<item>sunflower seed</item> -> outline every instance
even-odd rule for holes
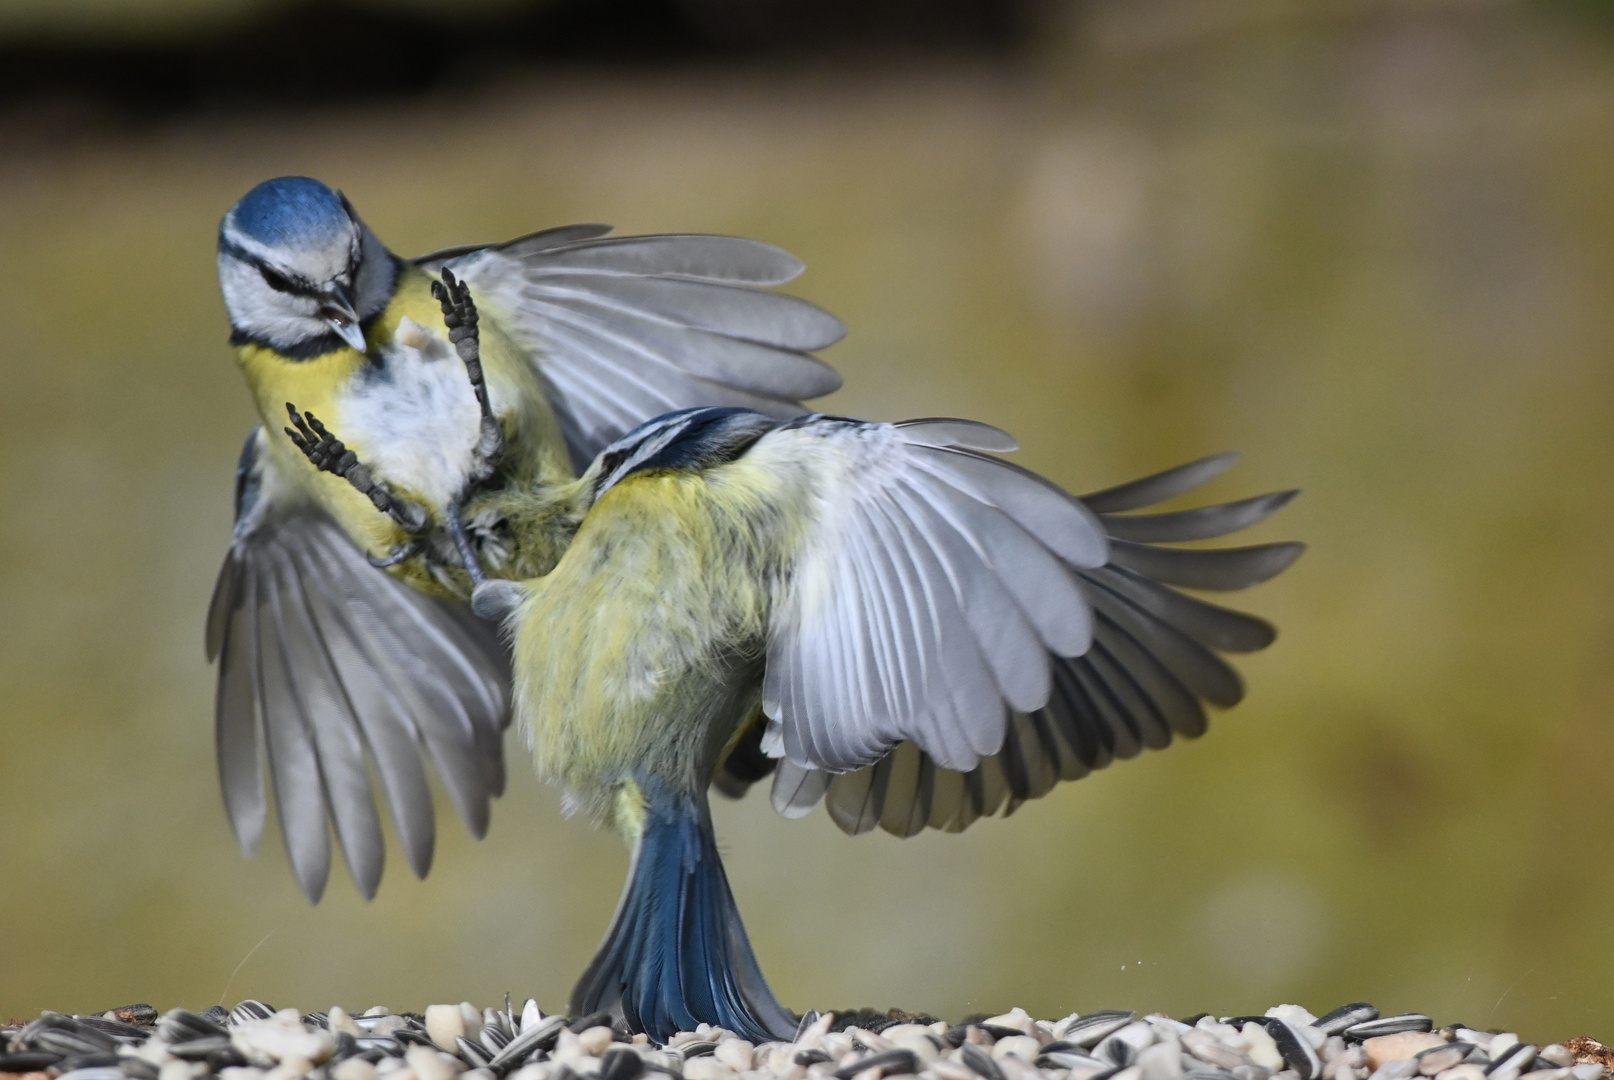
[[[43,1028],[30,1040],[35,1048],[54,1052],[65,1056],[102,1053],[113,1051],[117,1046],[116,1040],[100,1033],[76,1027],[72,1029],[60,1028]]]
[[[227,1036],[209,1036],[173,1044],[169,1048],[169,1053],[184,1061],[204,1061],[212,1054],[232,1047],[231,1037]]]
[[[1129,1065],[1136,1059],[1138,1052],[1156,1042],[1157,1036],[1155,1028],[1145,1021],[1134,1021],[1125,1024],[1115,1030],[1094,1048],[1093,1056],[1124,1066]]]
[[[1330,1035],[1343,1034],[1348,1028],[1378,1019],[1380,1014],[1376,1007],[1366,1002],[1356,1002],[1343,1005],[1318,1018],[1312,1025]]]
[[[919,1072],[919,1062],[917,1056],[910,1050],[902,1048],[893,1048],[868,1055],[835,1071],[834,1076],[839,1080],[851,1080],[854,1076],[871,1069],[879,1070],[879,1076],[913,1073]]]
[[[347,1031],[339,1031],[334,1034],[335,1044],[334,1059],[339,1060],[353,1056],[360,1051],[357,1038]]]
[[[490,1067],[494,1059],[494,1054],[478,1043],[474,1043],[462,1036],[457,1036],[454,1041],[459,1057],[473,1068]]]
[[[960,1048],[962,1062],[978,1075],[990,1080],[1005,1080],[1004,1075],[998,1065],[986,1051],[974,1043],[965,1042]]]
[[[1282,1019],[1273,1018],[1268,1021],[1266,1028],[1284,1062],[1300,1076],[1301,1080],[1314,1080],[1322,1071],[1322,1062],[1306,1037]]]
[[[548,1017],[531,1029],[525,1029],[486,1063],[489,1067],[500,1069],[529,1059],[530,1055],[551,1048],[560,1031],[566,1026],[565,1017],[557,1015]]]
[[[1369,1021],[1357,1023],[1345,1029],[1342,1033],[1346,1038],[1358,1041],[1364,1041],[1369,1038],[1409,1031],[1431,1032],[1434,1024],[1429,1016],[1414,1013],[1379,1018]]]
[[[1416,1056],[1419,1066],[1418,1072],[1426,1076],[1432,1076],[1461,1064],[1474,1048],[1471,1044],[1455,1042],[1444,1046],[1432,1048],[1421,1052]]]
[[[272,1018],[277,1010],[263,1002],[252,999],[246,999],[235,1006],[228,1014],[228,1023],[233,1026],[249,1020],[266,1020]]]
[[[637,1080],[645,1071],[644,1061],[637,1052],[626,1048],[614,1047],[606,1051],[601,1061],[598,1080]]]
[[[1124,1068],[1131,1064],[1137,1053],[1136,1048],[1124,1040],[1110,1038],[1101,1043],[1094,1051],[1094,1055],[1102,1060],[1108,1061],[1115,1067]]]
[[[1531,1044],[1516,1042],[1505,1049],[1498,1055],[1493,1056],[1492,1063],[1486,1070],[1486,1075],[1497,1080],[1514,1080],[1532,1064],[1537,1054],[1537,1047]]]
[[[478,1039],[491,1055],[495,1055],[512,1041],[512,1036],[504,1031],[500,1023],[485,1023],[478,1037]]]
[[[359,1037],[355,1040],[357,1048],[360,1052],[373,1052],[388,1056],[402,1057],[404,1050],[404,1045],[397,1040],[387,1036],[366,1035]]]
[[[198,1038],[228,1034],[227,1030],[211,1017],[175,1008],[162,1016],[156,1026],[158,1036],[171,1044]]]
[[[1109,1035],[1130,1023],[1137,1014],[1133,1012],[1104,1011],[1081,1016],[1067,1024],[1063,1031],[1054,1031],[1058,1038],[1080,1048],[1092,1048]]]

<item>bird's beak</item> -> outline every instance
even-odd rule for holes
[[[323,300],[320,314],[331,328],[349,345],[358,352],[365,353],[367,349],[364,333],[353,304],[350,289],[338,283]]]

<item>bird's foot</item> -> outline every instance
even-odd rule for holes
[[[445,267],[441,272],[441,280],[432,282],[432,293],[440,305],[451,342],[466,368],[480,410],[480,427],[475,462],[470,480],[471,487],[485,481],[497,467],[504,450],[503,432],[492,410],[480,356],[479,315],[468,286]]]
[[[379,559],[367,556],[367,561],[373,566],[379,569],[385,569],[405,562],[423,553],[425,549],[425,544],[417,538],[393,546],[386,557]]]
[[[471,603],[473,612],[483,619],[494,622],[503,622],[517,607],[525,594],[522,586],[517,582],[504,579],[489,579],[478,585],[473,591]]]
[[[289,401],[286,405],[292,426],[284,429],[293,442],[317,469],[342,477],[370,500],[377,510],[387,514],[409,535],[416,536],[425,532],[429,521],[428,511],[422,505],[394,494],[385,482],[375,478],[364,464],[310,412],[301,412]]]

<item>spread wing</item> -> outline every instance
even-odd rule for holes
[[[477,290],[478,300],[514,329],[530,352],[563,428],[576,467],[580,473],[602,449],[647,419],[680,409],[716,405],[749,407],[782,419],[803,413],[799,402],[837,390],[840,376],[810,353],[835,343],[846,331],[837,319],[808,302],[768,290],[798,277],[804,265],[785,251],[757,241],[710,235],[661,235],[608,238],[609,226],[578,225],[549,230],[496,246],[452,249],[415,260],[431,273],[446,265]]]
[[[951,421],[890,426],[813,421],[831,452],[819,451],[819,514],[773,626],[764,707],[772,725],[764,743],[781,756],[772,795],[779,812],[798,817],[824,799],[833,818],[849,833],[880,827],[902,836],[930,827],[954,830],[1110,763],[1206,730],[1205,702],[1227,708],[1242,698],[1243,683],[1219,653],[1255,651],[1272,642],[1275,631],[1261,620],[1186,596],[1172,587],[1234,590],[1267,580],[1299,557],[1298,543],[1204,551],[1154,545],[1219,537],[1258,522],[1288,503],[1293,491],[1171,514],[1122,515],[1187,491],[1229,467],[1232,455],[1212,458],[1077,500],[1042,480],[980,451],[1012,449],[1012,442]]]
[[[227,812],[238,840],[249,855],[261,839],[267,817],[266,767],[289,860],[303,892],[316,902],[324,890],[330,863],[329,817],[353,878],[366,899],[373,896],[382,873],[384,846],[371,780],[372,772],[387,802],[408,863],[419,877],[430,869],[435,832],[431,795],[422,758],[430,759],[459,814],[478,838],[487,830],[490,800],[503,791],[502,733],[509,720],[507,658],[494,633],[462,607],[425,596],[374,567],[339,527],[320,512],[278,496],[273,469],[258,429],[247,440],[238,474],[235,536],[217,582],[207,623],[207,656],[219,661],[216,731],[218,763]]]

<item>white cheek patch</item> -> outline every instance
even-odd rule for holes
[[[379,479],[408,488],[436,511],[460,494],[467,477],[479,433],[479,410],[465,367],[447,341],[407,317],[401,320],[391,345],[382,351],[382,365],[357,374],[337,400],[337,413],[330,424],[332,431],[352,448]]]
[[[318,303],[311,299],[274,290],[267,285],[258,270],[230,257],[220,256],[219,267],[221,289],[232,325],[262,340],[291,344],[327,334],[330,329],[318,315]]]

